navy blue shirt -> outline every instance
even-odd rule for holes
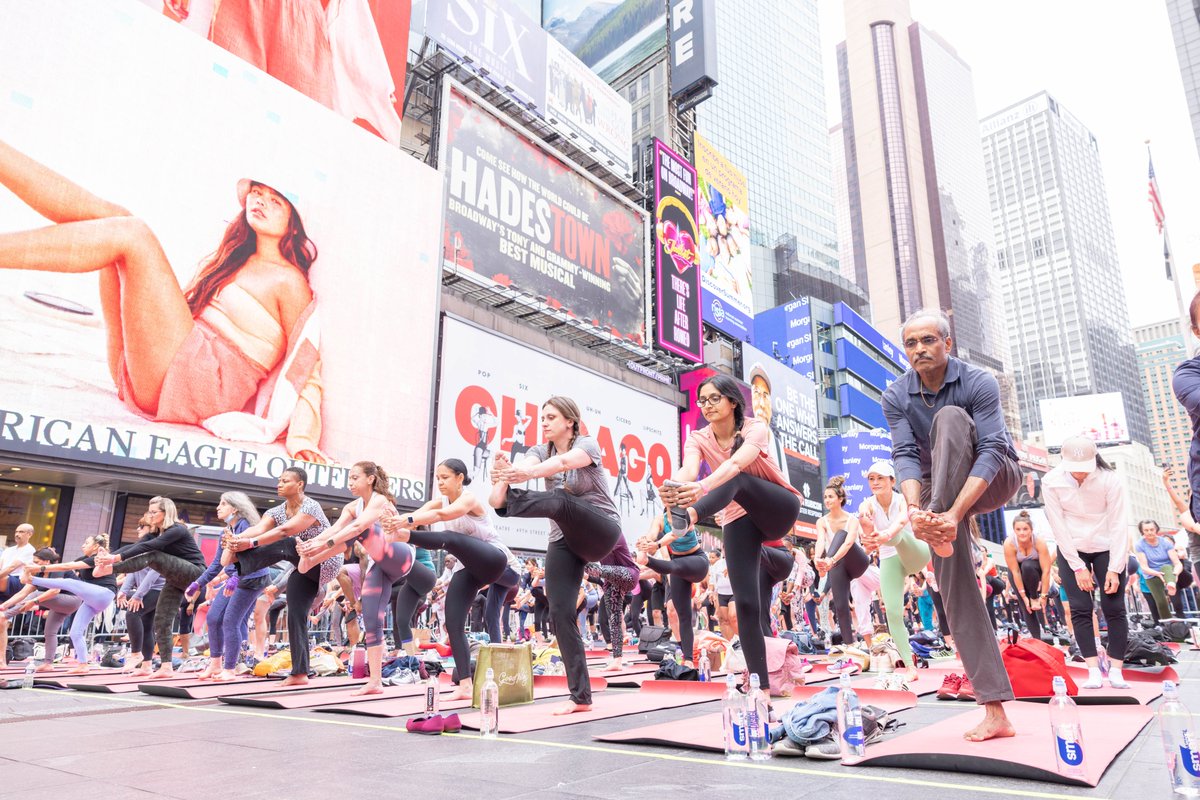
[[[991,483],[1006,459],[1015,463],[1018,458],[1001,409],[998,383],[990,373],[950,356],[942,386],[932,397],[926,389],[922,395],[920,375],[911,368],[898,378],[883,394],[882,407],[891,431],[893,445],[892,452],[898,483],[913,479],[925,481],[930,479],[932,450],[929,435],[935,413],[946,406],[962,407],[975,422],[977,437],[976,458],[969,475]]]
[[[1192,427],[1192,438],[1190,446],[1188,466],[1188,481],[1192,491],[1190,503],[1191,514],[1194,520],[1200,520],[1200,455],[1200,354],[1182,363],[1176,368],[1173,376],[1172,387],[1177,400],[1181,403],[1189,415]],[[1189,544],[1194,535],[1189,535]]]

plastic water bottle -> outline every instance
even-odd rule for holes
[[[748,746],[746,722],[746,700],[737,689],[736,676],[730,672],[726,677],[727,691],[722,702],[725,753],[726,760],[744,760],[748,758]]]
[[[865,740],[860,703],[856,693],[851,686],[849,673],[842,673],[839,680],[839,692],[837,697],[836,706],[840,746],[843,758],[860,757],[865,756]]]
[[[682,666],[685,660],[682,650],[679,646],[676,646],[675,651],[674,659],[676,663]]]
[[[700,682],[709,682],[711,679],[711,663],[706,651],[701,651],[698,668]]]
[[[1173,791],[1177,796],[1200,797],[1200,756],[1190,713],[1180,701],[1175,683],[1166,680],[1163,684],[1163,701],[1158,711],[1161,735],[1166,756],[1166,763]]]
[[[480,709],[481,707],[480,737],[487,739],[494,739],[498,737],[499,688],[494,679],[494,672],[492,668],[487,668],[485,682],[481,691]]]
[[[428,717],[438,714],[440,705],[440,687],[438,678],[432,674],[424,681],[425,703],[425,716]]]
[[[1053,681],[1054,696],[1050,701],[1050,720],[1055,743],[1055,754],[1060,775],[1081,780],[1085,779],[1084,754],[1078,711],[1075,702],[1068,696],[1065,682],[1061,676],[1056,676]]]
[[[769,704],[766,695],[762,690],[758,673],[750,673],[750,690],[745,698],[746,708],[746,722],[749,756],[751,760],[765,760],[770,758],[772,754],[769,733]]]
[[[354,679],[360,679],[366,677],[367,673],[366,654],[365,650],[356,644],[351,651],[348,661],[350,666],[351,677]]]
[[[24,673],[21,685],[23,689],[33,689],[35,672],[36,666],[32,658],[27,659]]]
[[[1107,678],[1111,665],[1111,663],[1106,650],[1102,644],[1100,638],[1096,636],[1097,666],[1103,676]]]

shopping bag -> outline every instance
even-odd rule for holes
[[[480,646],[474,672],[472,705],[479,709],[482,689],[486,679],[486,673],[489,668],[493,669],[494,679],[499,688],[499,705],[504,706],[533,702],[532,647],[528,644],[485,644]]]

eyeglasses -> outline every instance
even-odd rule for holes
[[[724,396],[719,394],[712,395],[702,396],[697,398],[697,404],[701,407],[714,406],[720,403],[724,398]]]
[[[914,338],[906,339],[903,343],[905,349],[913,349],[919,344],[929,348],[943,339],[939,336],[928,335],[918,339]]]

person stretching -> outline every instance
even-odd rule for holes
[[[611,553],[596,562],[589,562],[585,567],[585,574],[591,579],[600,581],[604,591],[603,602],[607,611],[608,631],[612,657],[604,671],[618,671],[626,666],[623,660],[623,628],[625,597],[639,589],[639,570],[623,537],[618,540]]]
[[[686,513],[684,520],[672,513],[672,527],[683,530],[708,515],[719,512],[724,532],[725,557],[735,605],[737,625],[748,670],[758,675],[762,686],[770,686],[763,630],[760,569],[763,544],[791,534],[800,509],[800,496],[769,452],[769,428],[759,419],[745,416],[745,401],[738,382],[727,376],[715,375],[697,388],[697,403],[709,425],[690,434],[684,448],[684,460],[677,475],[679,484],[665,482],[659,492],[665,505]],[[702,462],[713,471],[704,480],[696,481]]]
[[[111,575],[98,577],[94,575],[97,556],[107,552],[108,535],[98,534],[85,539],[82,549],[84,557],[77,561],[65,563],[51,563],[27,565],[22,580],[44,590],[56,589],[67,592],[78,597],[83,605],[76,611],[69,633],[80,665],[70,674],[82,674],[88,672],[89,660],[85,642],[86,632],[93,619],[112,605],[116,595],[116,581]],[[51,578],[46,576],[60,572],[70,572],[73,577]]]
[[[591,710],[591,691],[584,645],[576,623],[576,598],[586,564],[607,557],[622,536],[620,518],[608,487],[608,476],[602,465],[602,452],[594,438],[581,434],[581,415],[578,405],[569,397],[555,396],[546,401],[541,410],[542,443],[533,448],[517,463],[510,463],[505,455],[498,456],[491,475],[493,484],[489,501],[501,517],[548,518],[550,522],[545,571],[546,594],[560,652],[566,669],[571,698],[553,711],[558,715]],[[511,488],[511,484],[544,478],[545,492]]]
[[[1050,587],[1052,558],[1043,539],[1035,536],[1031,517],[1027,511],[1022,511],[1013,519],[1013,535],[1007,539],[1004,545],[1004,555],[1015,588],[1020,600],[1020,607],[1032,638],[1041,639],[1041,616]]]
[[[647,566],[662,576],[669,584],[670,601],[675,609],[678,622],[678,636],[683,654],[685,665],[692,666],[694,647],[694,639],[692,605],[693,587],[703,581],[707,576],[710,564],[695,531],[689,524],[683,530],[675,531],[668,522],[670,514],[665,511],[653,519],[648,534],[637,542],[638,562]],[[651,556],[660,548],[665,548],[669,557],[665,560]]]
[[[859,578],[866,572],[870,562],[865,550],[859,545],[860,527],[859,519],[844,510],[847,497],[844,487],[844,476],[833,476],[825,488],[823,500],[828,512],[817,521],[817,539],[814,564],[820,574],[826,576],[835,617],[844,647],[855,643],[853,619],[850,606],[851,582]]]
[[[30,612],[40,609],[47,612],[43,627],[44,641],[44,660],[34,671],[48,672],[53,670],[57,652],[58,634],[68,618],[82,607],[82,598],[59,588],[48,589],[36,597],[28,599],[38,588],[28,581],[28,573],[23,572],[20,580],[25,585],[0,606],[0,618],[7,620],[10,615]],[[36,550],[30,563],[22,566],[45,566],[59,561],[60,557],[52,547]],[[78,641],[73,638],[71,643],[75,649],[75,661],[86,668],[87,658],[86,650],[81,637]],[[67,572],[70,578],[76,578],[75,572]]]
[[[445,611],[447,632],[455,663],[453,678],[458,685],[451,699],[467,699],[473,697],[472,668],[466,630],[467,617],[477,594],[483,586],[488,586],[484,609],[484,627],[493,643],[501,642],[500,610],[508,590],[519,584],[521,564],[499,538],[490,520],[487,506],[463,486],[469,482],[466,466],[461,460],[452,458],[442,462],[435,470],[435,478],[440,496],[428,502],[412,514],[396,518],[387,523],[397,539],[428,549],[442,549],[453,555],[456,560],[446,592]],[[435,524],[439,522],[446,526],[444,531],[414,531],[415,527]],[[508,457],[502,452],[497,455],[497,460]]]

